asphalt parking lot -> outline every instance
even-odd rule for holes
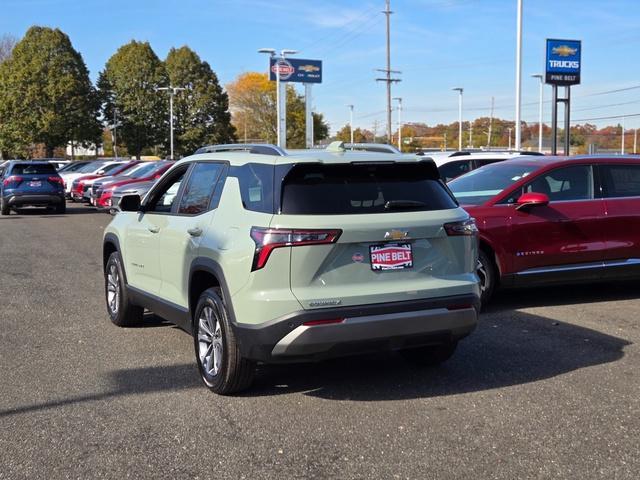
[[[190,336],[150,315],[144,328],[120,329],[110,324],[104,307],[101,265],[101,234],[110,217],[70,203],[67,214],[59,216],[36,211],[0,218],[0,366],[0,479],[39,478],[500,478],[639,478],[640,472],[640,289],[637,283],[584,286],[501,293],[482,318],[477,332],[462,342],[455,357],[438,369],[416,369],[392,354],[339,360],[313,365],[261,367],[253,390],[236,397],[218,397],[201,386],[196,370]]]

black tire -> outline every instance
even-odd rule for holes
[[[10,210],[9,206],[5,203],[4,199],[0,199],[0,214],[4,216],[9,215],[10,215]]]
[[[131,304],[126,288],[124,280],[124,274],[122,266],[122,260],[119,252],[114,252],[110,256],[107,262],[104,273],[105,279],[105,298],[107,306],[107,310],[111,320],[116,325],[122,327],[130,327],[137,326],[143,323],[143,318],[144,308]]]
[[[58,214],[65,214],[66,212],[66,202],[63,200],[60,204],[56,205],[55,209],[55,213]]]
[[[449,359],[454,353],[457,347],[458,341],[452,341],[444,344],[420,347],[401,350],[400,353],[405,360],[415,365],[423,367],[431,367],[440,365]]]
[[[478,266],[477,273],[480,280],[481,305],[484,306],[489,302],[494,292],[497,281],[497,270],[493,260],[483,249],[479,250]]]
[[[250,387],[255,373],[255,363],[242,357],[233,331],[221,293],[218,289],[210,288],[200,295],[193,317],[193,335],[196,360],[201,379],[210,390],[221,395],[226,395],[242,391]],[[215,350],[218,356],[214,355]]]

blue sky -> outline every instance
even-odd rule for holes
[[[385,85],[375,82],[376,70],[385,66],[384,0],[179,0],[75,0],[2,0],[0,32],[22,36],[29,26],[36,24],[62,28],[83,56],[94,80],[116,48],[132,39],[148,41],[162,59],[172,46],[189,45],[210,63],[224,85],[243,71],[266,70],[267,57],[255,51],[262,47],[299,49],[298,57],[324,60],[324,83],[314,87],[314,107],[324,114],[334,131],[348,122],[348,104],[355,104],[355,125],[371,129],[377,119],[380,133],[384,128]],[[495,97],[496,116],[514,119],[516,0],[392,0],[392,68],[402,71],[402,82],[393,87],[393,95],[403,97],[403,120],[433,123],[457,121],[457,98],[451,87],[462,86],[465,90],[465,118],[489,115],[491,96]],[[640,71],[637,52],[640,46],[640,3],[636,0],[524,0],[523,81],[523,121],[537,122],[538,83],[529,76],[543,70],[545,37],[583,40],[582,85],[573,88],[573,120],[640,113],[640,87]],[[640,127],[640,116],[626,119],[627,128]],[[605,119],[591,122],[598,125],[613,124],[621,120]],[[615,94],[599,94],[613,89],[628,89]],[[550,120],[550,105],[545,105],[545,120]],[[545,96],[550,99],[550,87],[545,88]]]

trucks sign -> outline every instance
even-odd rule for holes
[[[547,39],[546,44],[546,51],[545,82],[549,84],[566,86],[580,84],[581,58],[581,41],[575,40],[569,40]]]
[[[318,60],[311,60],[288,58],[284,59],[280,58],[272,57],[270,59],[269,77],[271,81],[276,81],[276,73],[279,68],[280,81],[287,82],[314,83],[322,83],[322,61]]]

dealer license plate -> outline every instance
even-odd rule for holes
[[[387,244],[372,245],[369,247],[370,253],[370,261],[371,269],[375,271],[396,270],[411,268],[413,267],[413,258],[412,247],[410,243],[385,243]]]

